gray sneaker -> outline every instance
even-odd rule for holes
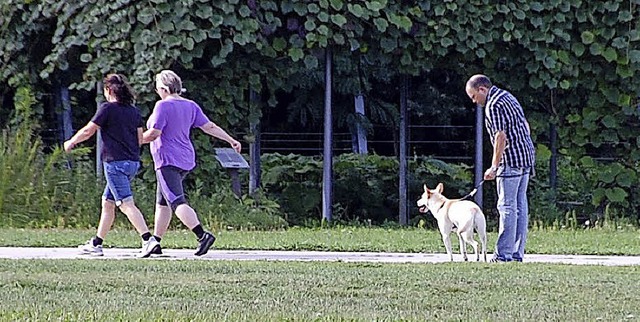
[[[82,255],[101,256],[103,256],[103,249],[102,245],[100,245],[94,246],[93,242],[93,238],[92,238],[84,244],[78,246],[79,253]]]
[[[143,241],[142,244],[142,249],[139,257],[143,258],[147,258],[148,257],[152,254],[154,254],[160,251],[160,243],[153,237],[152,237],[147,241]]]

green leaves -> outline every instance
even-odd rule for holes
[[[388,26],[388,21],[383,18],[375,18],[374,21],[374,23],[376,27],[379,32],[384,32],[387,30]]]
[[[606,196],[611,202],[615,202],[620,203],[624,201],[627,198],[628,194],[626,191],[619,187],[616,187],[611,189],[607,189],[605,192]]]
[[[343,1],[341,0],[329,0],[330,3],[332,8],[339,11],[342,10],[343,5]]]
[[[347,21],[345,17],[343,15],[339,14],[333,14],[335,15],[331,15],[331,21],[339,27],[342,27]]]
[[[288,52],[289,57],[295,62],[296,62],[303,58],[304,56],[304,52],[301,50],[303,49],[292,47],[294,48],[290,48]]]
[[[381,0],[376,1],[376,0],[372,1],[366,1],[365,4],[368,9],[376,12],[381,10],[385,8],[386,4],[387,1],[385,0],[381,1]]]
[[[595,38],[594,34],[592,32],[588,31],[584,31],[583,33],[582,31],[581,37],[582,43],[588,45],[593,43]]]
[[[412,21],[408,17],[403,15],[389,14],[388,17],[389,22],[401,29],[405,31],[409,31],[411,29],[412,25]]]
[[[532,2],[530,6],[533,11],[540,12],[544,10],[544,5],[543,5],[539,2]]]
[[[630,50],[628,55],[631,63],[639,63],[640,61],[640,50]]]
[[[147,24],[151,23],[154,19],[155,15],[154,9],[151,7],[145,7],[139,12],[137,16],[137,20],[141,23],[146,25]]]
[[[273,45],[272,43],[273,48],[277,51],[282,51],[287,45],[287,41],[284,39],[280,37],[278,37],[273,40]]]
[[[365,13],[364,8],[359,4],[348,4],[347,7],[349,12],[353,14],[355,17],[362,18]]]
[[[613,61],[617,60],[618,56],[616,51],[614,48],[608,47],[602,52],[602,56],[609,62],[613,62]]]

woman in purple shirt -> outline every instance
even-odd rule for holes
[[[192,128],[199,128],[207,134],[228,142],[236,152],[240,152],[241,144],[213,122],[209,120],[197,103],[180,96],[182,90],[182,82],[179,76],[170,70],[164,70],[155,76],[156,91],[161,100],[156,103],[153,111],[148,120],[147,125],[148,130],[143,134],[143,143],[150,143],[151,152],[154,162],[157,181],[155,224],[154,234],[157,241],[161,240],[168,228],[171,217],[171,210],[196,235],[199,244],[194,255],[199,256],[206,254],[216,239],[212,233],[204,230],[194,209],[190,207],[184,195],[183,182],[186,176],[195,166],[195,153],[193,145],[190,139],[190,132]]]

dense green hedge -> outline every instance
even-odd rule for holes
[[[190,0],[181,1],[159,0],[144,1],[118,0],[37,1],[7,0],[0,3],[0,43],[0,82],[4,85],[1,95],[12,95],[19,86],[28,84],[37,90],[36,97],[46,97],[55,81],[68,84],[78,93],[95,88],[95,82],[107,72],[116,71],[129,75],[140,95],[140,104],[147,112],[154,97],[151,86],[153,72],[166,67],[177,69],[193,87],[192,94],[221,125],[246,130],[247,124],[277,104],[277,90],[295,94],[298,106],[308,106],[315,112],[321,104],[317,94],[322,85],[323,52],[327,47],[333,48],[336,65],[336,92],[346,96],[362,90],[374,92],[372,82],[394,89],[401,74],[423,77],[435,70],[446,70],[459,81],[447,84],[462,90],[466,77],[482,71],[516,94],[525,107],[539,151],[546,151],[550,123],[557,125],[560,159],[566,166],[559,179],[579,191],[586,190],[586,207],[598,212],[605,208],[630,218],[640,210],[636,201],[640,152],[637,100],[640,92],[640,9],[638,0],[587,1],[583,0],[519,0],[503,3],[481,0],[412,1],[396,0],[347,1],[339,0],[228,1]],[[248,88],[263,94],[264,101],[256,106],[247,104]],[[455,108],[436,98],[428,102],[409,102],[414,106],[425,105],[447,109]],[[366,61],[370,66],[362,83],[357,82],[359,61]],[[396,95],[379,98],[378,106],[397,107]],[[90,109],[94,101],[78,102],[77,108]],[[555,204],[551,193],[548,203]]]
[[[345,223],[372,224],[379,224],[398,221],[398,162],[395,158],[373,155],[342,154],[334,159],[334,220]],[[265,193],[277,199],[289,223],[294,225],[317,224],[321,218],[322,186],[322,162],[319,158],[294,155],[267,154],[263,156],[263,184]],[[469,192],[472,185],[471,175],[466,166],[447,164],[438,160],[426,158],[416,158],[410,162],[409,193],[409,212],[416,221],[421,216],[413,205],[422,193],[424,183],[433,188],[440,182],[445,182],[447,186],[446,191],[453,196],[460,196]]]
[[[97,224],[103,184],[94,178],[92,161],[86,158],[87,149],[82,149],[71,155],[66,155],[59,149],[46,154],[32,124],[34,97],[26,87],[17,91],[16,102],[18,117],[25,121],[5,130],[0,141],[0,211],[3,215],[2,225],[16,227],[91,227]],[[245,197],[238,199],[231,193],[229,178],[217,163],[207,163],[207,156],[187,181],[188,198],[206,225],[219,228],[270,229],[298,225],[312,226],[319,225],[321,216],[322,159],[295,155],[266,154],[262,156],[263,165],[262,188],[256,199]],[[615,224],[619,219],[637,224],[637,214],[630,214],[623,208],[612,206],[598,207],[590,202],[595,192],[589,188],[602,172],[613,173],[624,170],[613,164],[597,167],[583,163],[585,167],[577,168],[567,157],[560,161],[560,177],[568,179],[560,181],[557,195],[550,190],[545,179],[548,175],[547,161],[549,155],[540,147],[538,155],[538,176],[531,181],[530,204],[532,225],[581,227],[588,221],[593,225]],[[337,223],[381,225],[396,222],[398,215],[398,162],[396,158],[373,155],[342,154],[334,158],[334,214]],[[432,226],[434,221],[429,214],[419,214],[413,204],[422,192],[422,184],[433,187],[441,182],[445,184],[445,194],[452,198],[463,196],[473,188],[471,170],[468,166],[448,164],[437,159],[414,157],[409,161],[409,211],[412,226]],[[134,183],[136,202],[150,222],[152,215],[155,196],[155,180],[150,160],[147,154],[143,161],[143,170]],[[485,212],[492,227],[496,227],[495,194],[493,183],[486,183],[485,188]],[[639,195],[638,187],[630,188],[630,194]],[[127,224],[123,216],[119,216],[118,225]],[[582,203],[575,206],[565,206],[565,202]],[[244,171],[243,176],[246,191],[247,175]],[[633,199],[628,206],[635,207],[637,203]],[[172,225],[181,225],[175,219]]]

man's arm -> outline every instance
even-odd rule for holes
[[[153,141],[159,137],[161,135],[162,131],[152,128],[150,128],[142,134],[141,144],[144,144],[149,143]]]
[[[93,122],[89,122],[81,129],[70,139],[64,142],[64,150],[69,153],[76,145],[92,137],[100,128],[97,124]]]
[[[213,122],[209,121],[209,122],[200,127],[200,129],[209,135],[223,140],[229,143],[234,150],[239,153],[241,149],[241,143],[234,139],[225,131]]]
[[[494,143],[495,141],[492,160],[490,168],[485,171],[484,176],[484,180],[493,180],[496,176],[496,172],[502,158],[506,145],[506,133],[503,131],[499,131],[495,133]]]

